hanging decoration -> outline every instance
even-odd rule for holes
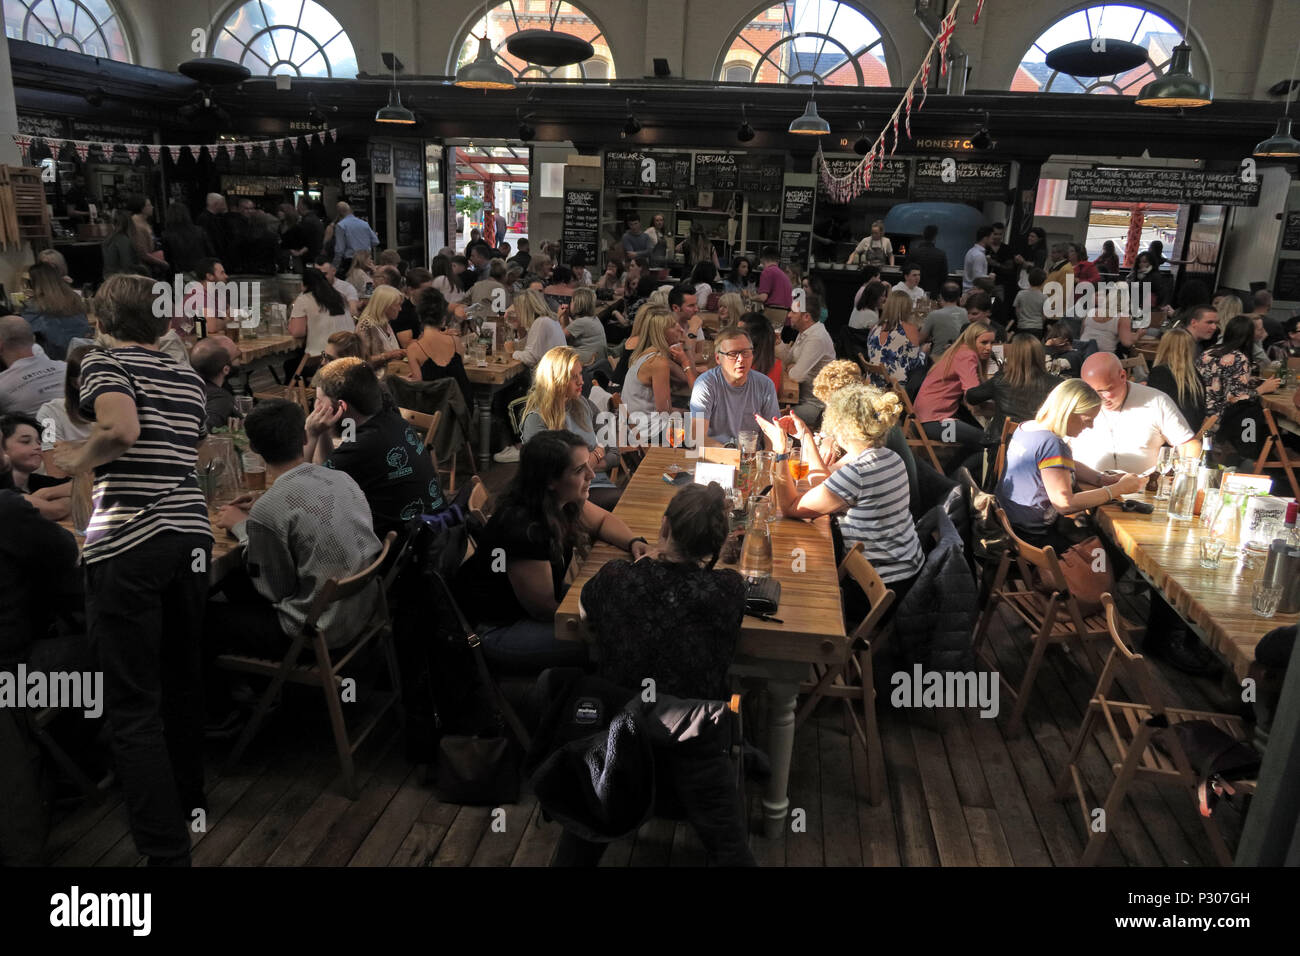
[[[188,149],[196,162],[204,152],[213,157],[229,155],[233,160],[237,149],[243,149],[245,157],[251,157],[254,150],[260,149],[268,157],[274,149],[284,153],[299,146],[295,139],[301,140],[301,147],[311,147],[313,136],[322,146],[327,142],[337,142],[338,129],[317,130],[306,136],[231,143],[168,145],[162,146],[145,143],[121,143],[41,137],[20,133],[8,133],[23,156],[24,163],[29,162],[33,143],[42,142],[56,158],[65,146],[72,146],[81,162],[86,161],[92,148],[110,160],[119,146],[124,149],[131,163],[136,163],[142,151],[146,152],[151,163],[158,163],[163,149],[167,150],[173,162],[178,162],[181,149]]]
[[[873,169],[883,169],[887,139],[892,126],[893,140],[888,153],[893,156],[899,142],[899,113],[903,112],[903,123],[908,140],[912,139],[910,120],[915,90],[919,84],[922,97],[916,108],[920,109],[925,105],[933,55],[937,50],[940,56],[941,74],[947,72],[947,50],[956,28],[956,15],[960,0],[955,0],[948,14],[941,22],[941,27],[925,56],[920,67],[906,88],[904,96],[861,161],[849,171],[839,174],[832,172],[819,146],[818,155],[821,186],[835,203],[846,203],[869,188]],[[978,0],[977,20],[983,5],[983,0]]]
[[[984,5],[984,0],[978,0],[972,21],[972,25],[977,25]]]

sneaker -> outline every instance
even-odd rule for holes
[[[509,446],[492,456],[493,460],[498,463],[517,463],[520,459],[521,451],[519,446]]]

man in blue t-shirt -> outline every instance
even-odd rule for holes
[[[755,413],[769,420],[780,414],[776,389],[771,379],[765,374],[751,374],[754,350],[749,336],[742,328],[732,326],[720,332],[716,341],[716,367],[699,376],[692,389],[690,408],[692,416],[703,425],[695,426],[703,431],[702,443],[708,445],[724,445],[734,440],[741,431],[759,431],[754,419]]]

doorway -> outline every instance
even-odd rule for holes
[[[463,251],[475,229],[482,231],[488,210],[492,209],[505,219],[506,229],[490,240],[495,245],[503,238],[514,251],[520,238],[528,238],[530,189],[531,149],[525,144],[503,140],[452,140],[447,143],[448,149],[454,150],[451,222],[449,232],[456,251]]]

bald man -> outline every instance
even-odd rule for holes
[[[1103,404],[1092,426],[1071,441],[1075,460],[1098,472],[1116,471],[1140,474],[1156,467],[1161,447],[1166,444],[1181,449],[1181,454],[1198,457],[1202,448],[1171,398],[1159,390],[1130,381],[1114,353],[1094,353],[1083,364],[1080,377],[1099,394]]]
[[[32,326],[21,315],[0,316],[0,414],[20,414],[33,416],[45,402],[61,398],[64,394],[65,362],[50,359],[36,342]]]
[[[380,240],[368,224],[354,215],[349,204],[345,202],[339,202],[336,207],[338,218],[333,231],[334,246],[333,263],[338,273],[345,275],[350,271],[352,258],[356,252],[363,251],[368,252],[380,244]]]

